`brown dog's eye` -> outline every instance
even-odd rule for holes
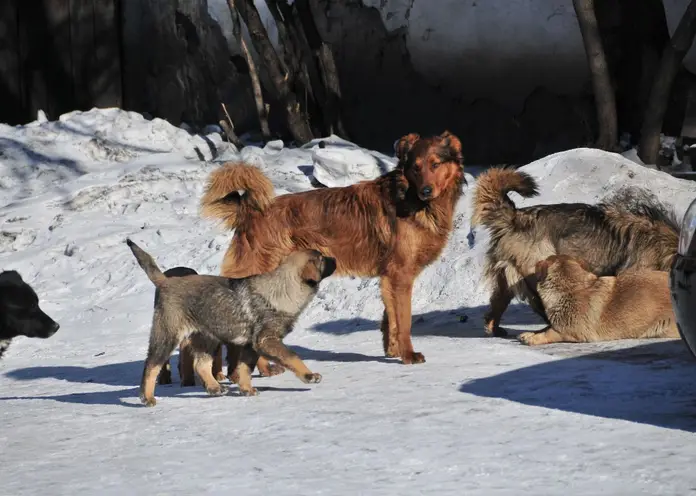
[[[432,169],[434,170],[438,168],[441,164],[442,163],[433,163],[431,166]]]

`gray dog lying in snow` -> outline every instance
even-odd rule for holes
[[[159,372],[174,350],[185,337],[189,336],[193,341],[194,367],[209,395],[218,396],[227,392],[211,374],[213,354],[221,342],[242,346],[243,350],[238,369],[240,393],[253,396],[258,393],[251,385],[251,373],[260,355],[273,360],[293,371],[302,382],[319,383],[322,375],[311,372],[297,355],[283,344],[282,339],[289,333],[300,314],[317,293],[319,283],[335,271],[336,263],[333,258],[325,257],[315,250],[297,251],[290,254],[276,270],[263,274],[237,279],[206,275],[191,275],[180,277],[166,277],[157,266],[152,257],[127,238],[127,243],[139,264],[160,292],[155,306],[148,351],[142,378],[140,394],[141,401],[148,406],[155,406],[154,388]]]

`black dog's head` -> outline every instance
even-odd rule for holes
[[[2,271],[0,275],[0,339],[11,339],[17,336],[25,336],[33,338],[50,338],[59,328],[59,324],[40,309],[37,295],[29,285],[23,281],[19,273],[15,271]]]

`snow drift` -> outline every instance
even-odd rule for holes
[[[520,489],[544,487],[544,494],[593,493],[599,485],[608,493],[682,494],[696,484],[696,473],[685,469],[695,456],[692,377],[695,365],[680,342],[628,342],[524,348],[512,340],[482,337],[482,315],[489,299],[480,277],[488,233],[469,230],[470,201],[476,170],[469,171],[450,240],[440,259],[421,274],[414,291],[414,347],[426,355],[427,364],[406,367],[383,357],[379,324],[382,312],[377,280],[329,278],[287,341],[325,381],[315,387],[300,386],[291,374],[254,380],[262,395],[256,398],[205,398],[201,389],[159,386],[156,409],[139,408],[137,393],[151,319],[153,289],[123,242],[128,235],[154,256],[161,268],[183,265],[216,275],[231,233],[198,218],[198,203],[207,174],[225,160],[242,159],[255,163],[271,178],[278,194],[312,188],[312,177],[329,186],[377,176],[394,159],[331,137],[292,150],[276,142],[236,150],[217,135],[193,136],[162,121],[115,109],[68,113],[55,122],[36,122],[20,127],[0,126],[0,255],[3,269],[17,269],[42,297],[42,307],[62,325],[50,340],[16,339],[0,366],[2,492],[8,494],[111,494],[185,491],[210,494],[228,492],[230,487],[243,494],[329,494],[410,492],[448,494],[519,494]],[[573,201],[595,202],[626,184],[646,186],[682,214],[696,194],[696,184],[639,166],[620,155],[579,148],[550,156],[522,168],[540,182],[541,197],[516,201],[519,205]],[[502,323],[510,329],[533,329],[540,323],[525,306],[513,304]]]

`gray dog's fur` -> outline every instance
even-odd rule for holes
[[[244,347],[239,367],[239,389],[242,394],[253,395],[258,394],[251,384],[251,374],[259,355],[273,360],[290,369],[305,383],[320,382],[321,376],[310,371],[297,355],[285,346],[282,340],[292,329],[298,317],[317,292],[319,282],[334,273],[336,261],[313,250],[292,252],[273,272],[237,279],[206,275],[194,275],[167,278],[160,270],[152,258],[128,238],[127,243],[139,263],[159,292],[155,307],[148,351],[142,378],[140,397],[145,406],[156,405],[154,391],[157,375],[174,350],[185,337],[191,337],[194,356],[194,367],[208,393],[213,396],[223,395],[226,391],[211,374],[211,367],[214,353],[221,342]]]

